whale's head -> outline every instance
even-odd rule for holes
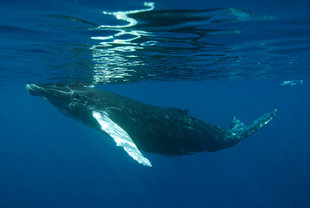
[[[66,106],[72,102],[73,94],[74,91],[69,87],[65,86],[57,85],[37,84],[26,84],[26,88],[30,95],[37,96],[39,96],[47,100],[57,107],[61,108]]]
[[[73,92],[69,87],[59,85],[55,85],[37,84],[26,84],[26,88],[29,93],[30,94],[36,96],[45,97],[43,98],[49,99],[47,100],[58,98],[56,99],[61,99],[64,101],[68,98],[72,96]]]

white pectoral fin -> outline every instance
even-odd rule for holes
[[[116,143],[117,146],[121,146],[130,156],[141,164],[145,165],[146,166],[152,167],[150,161],[146,158],[144,156],[139,150],[125,130],[124,130],[109,118],[107,114],[105,112],[101,112],[93,111],[92,113],[93,117],[97,120],[100,125],[102,130],[106,132],[109,136],[113,138]]]

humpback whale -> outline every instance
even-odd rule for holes
[[[91,87],[78,85],[60,85],[38,84],[27,84],[26,88],[31,95],[42,97],[48,101],[64,114],[102,132],[114,140],[117,146],[121,146],[133,159],[143,165],[151,167],[151,162],[143,155],[141,151],[151,153],[175,156],[207,151],[211,152],[230,147],[247,137],[248,137],[267,124],[274,117],[277,110],[275,109],[270,112],[263,115],[246,127],[239,119],[234,118],[229,129],[222,128],[195,118],[189,115],[187,110],[175,108],[160,107],[147,104],[119,95],[99,89]]]

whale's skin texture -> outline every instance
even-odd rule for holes
[[[46,99],[60,111],[66,115],[102,132],[102,127],[94,117],[93,112],[102,112],[128,134],[139,149],[145,152],[174,156],[206,151],[215,151],[233,146],[244,138],[249,136],[266,124],[274,117],[276,110],[264,115],[255,121],[248,128],[236,119],[229,130],[200,120],[189,115],[187,110],[174,108],[160,107],[147,104],[119,95],[96,88],[79,85],[59,85],[37,84],[29,84],[25,87],[31,95],[39,96]]]

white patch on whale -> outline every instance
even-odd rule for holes
[[[111,120],[105,112],[101,112],[93,111],[92,113],[93,117],[97,120],[100,125],[102,130],[106,132],[107,134],[113,138],[116,143],[117,146],[121,146],[130,156],[141,164],[145,165],[146,166],[152,167],[151,162],[146,158],[144,156],[139,150],[125,130],[124,130],[119,126]]]

